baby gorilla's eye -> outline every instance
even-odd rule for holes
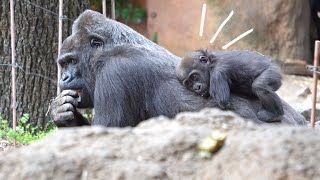
[[[91,47],[98,48],[102,46],[103,46],[103,41],[100,40],[95,38],[92,38],[90,43],[91,45]]]
[[[190,81],[186,81],[186,86],[188,87],[192,87],[192,82]]]
[[[199,77],[199,75],[197,74],[192,74],[190,77],[191,80],[194,81],[198,81]]]
[[[200,56],[200,62],[206,64],[208,61],[208,57],[204,56]]]

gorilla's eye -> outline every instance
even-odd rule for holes
[[[208,61],[208,57],[204,56],[200,56],[200,62],[206,64]]]
[[[71,59],[70,62],[72,64],[77,64],[79,62],[75,59]]]
[[[195,73],[191,75],[190,78],[192,81],[198,81],[199,79],[199,75]]]
[[[186,87],[187,86],[188,87],[192,87],[192,82],[188,80],[185,82]]]
[[[94,48],[98,48],[102,46],[103,46],[103,41],[100,40],[95,38],[92,38],[90,44],[92,45],[90,46]]]
[[[60,65],[61,67],[65,67],[69,64],[66,62],[61,62]]]

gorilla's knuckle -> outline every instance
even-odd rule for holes
[[[58,114],[66,112],[67,110],[65,106],[66,105],[62,105],[56,108],[54,113]]]
[[[74,106],[70,103],[66,103],[68,104],[64,104],[63,107],[64,111],[74,111]]]
[[[55,107],[59,107],[60,106],[64,103],[64,99],[60,97],[56,99],[53,104]]]
[[[70,95],[71,95],[76,91],[72,90],[63,90],[59,95],[63,96]]]
[[[58,121],[59,119],[59,115],[57,114],[53,114],[51,117],[53,121]]]
[[[57,116],[56,120],[54,121],[63,121],[70,120],[74,118],[74,116],[72,112],[66,112],[62,113],[59,113]]]
[[[56,98],[54,99],[50,102],[51,109],[52,108],[53,109],[57,107],[58,105],[58,99]]]
[[[57,114],[56,113],[55,120],[56,121],[61,121],[62,117],[61,113]]]

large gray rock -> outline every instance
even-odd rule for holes
[[[320,147],[320,132],[305,127],[271,126],[259,126],[245,120],[230,112],[224,112],[214,109],[207,109],[197,113],[180,113],[173,121],[163,117],[156,118],[143,122],[135,128],[117,128],[89,127],[59,130],[43,140],[13,151],[2,152],[0,158],[0,179],[276,179],[320,179],[320,155],[318,151]],[[215,130],[227,132],[227,139],[225,145],[209,159],[202,159],[196,146],[199,141]]]

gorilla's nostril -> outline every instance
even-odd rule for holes
[[[202,85],[198,84],[194,86],[194,91],[198,92],[199,91],[201,90],[201,86]]]
[[[63,73],[61,79],[63,81],[68,81],[69,78],[70,80],[70,75],[67,73]]]
[[[63,75],[61,79],[63,80],[61,81],[66,81],[68,77]]]

